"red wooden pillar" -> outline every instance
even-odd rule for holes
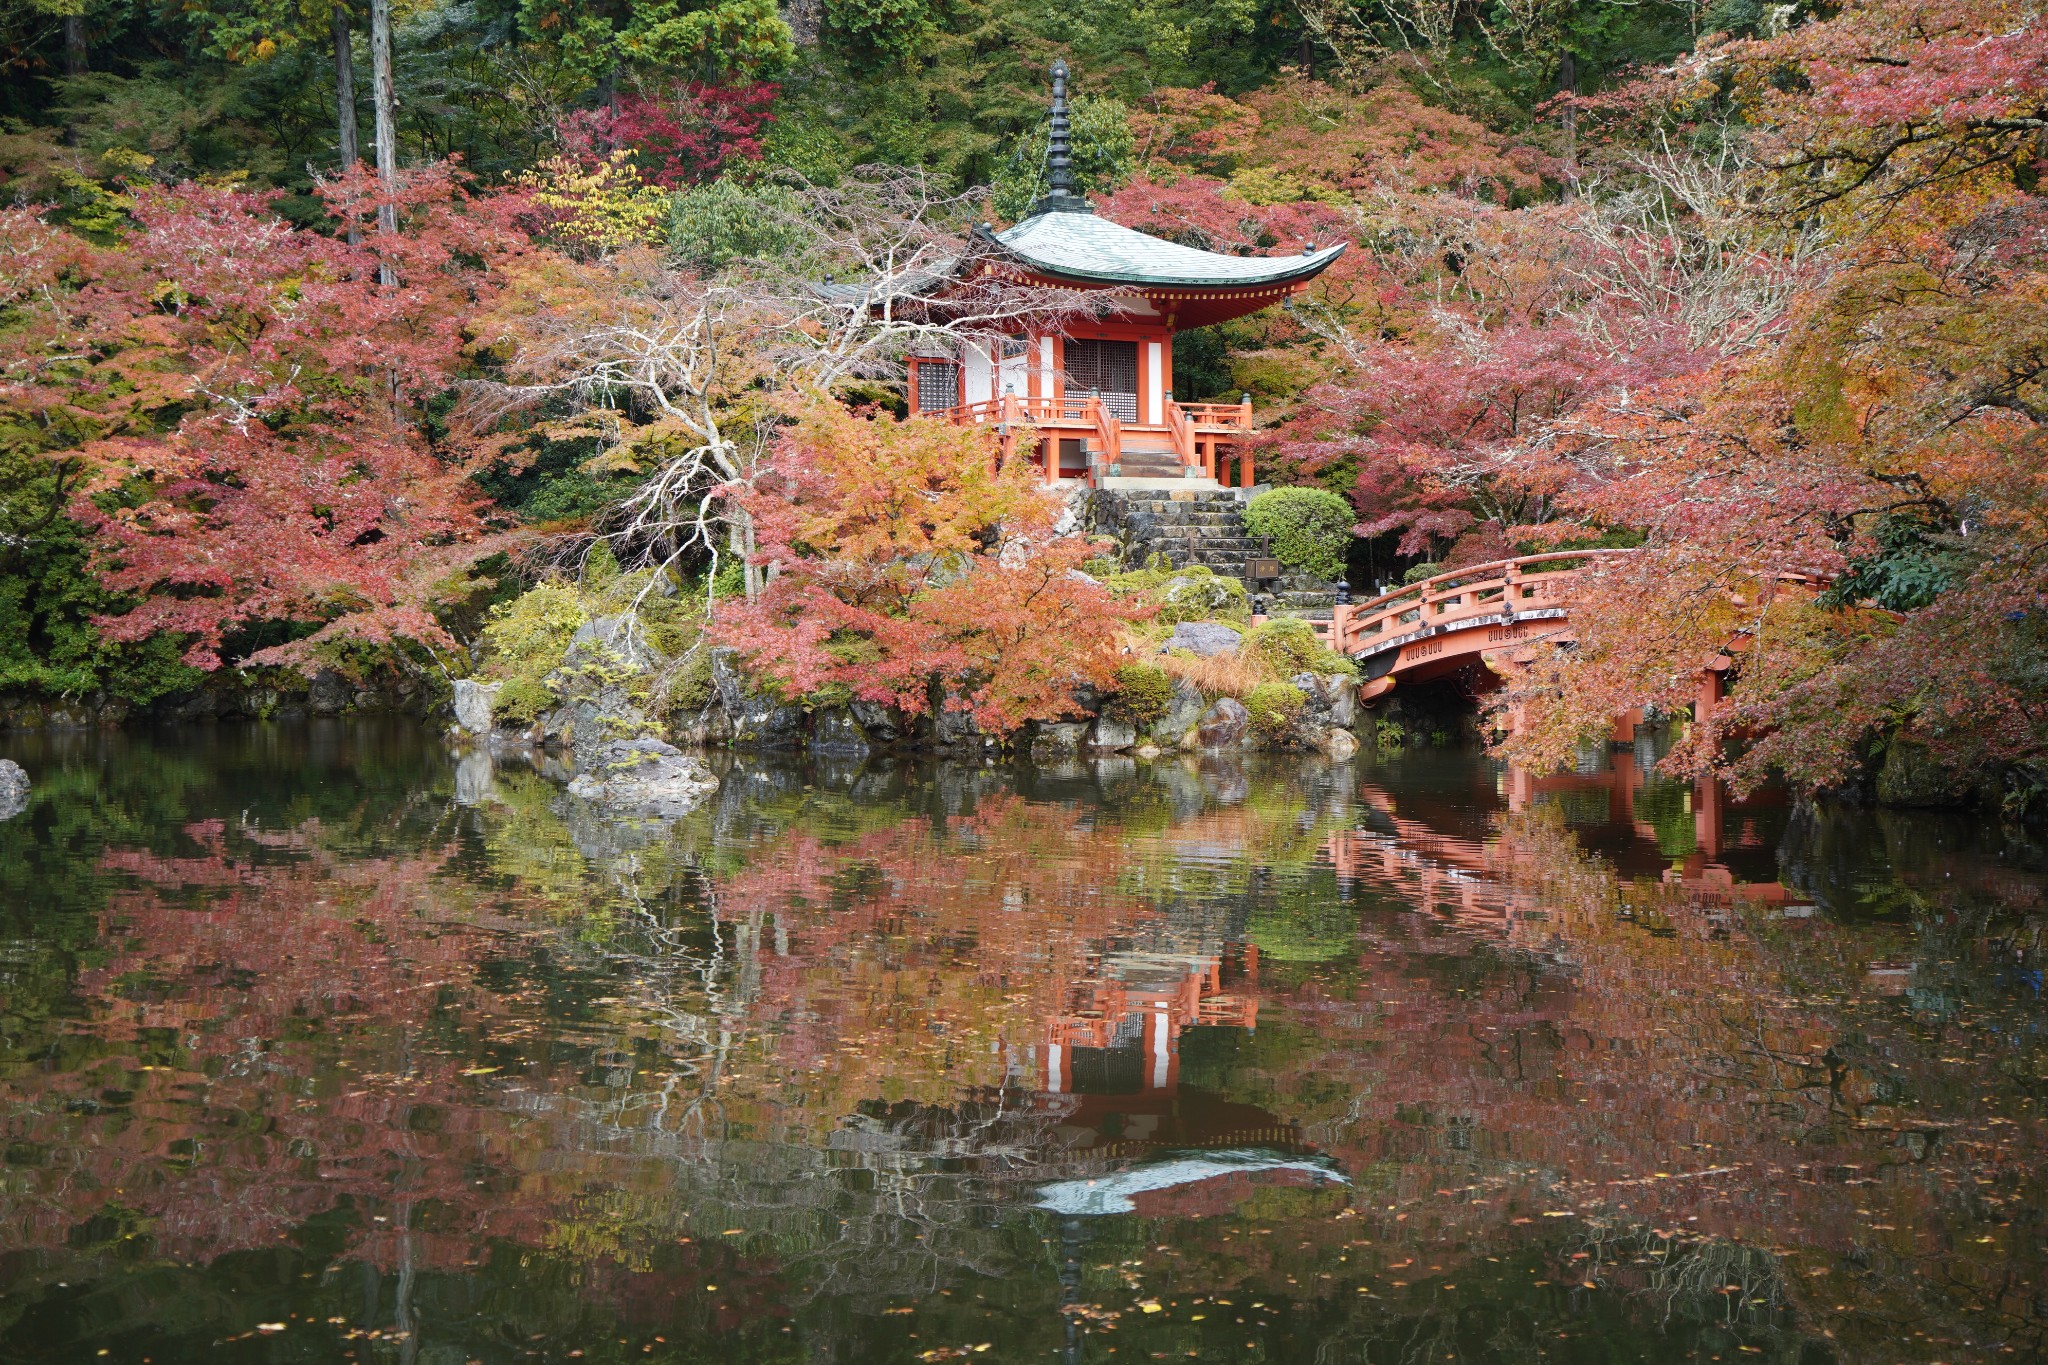
[[[1240,447],[1240,475],[1242,487],[1249,488],[1255,485],[1253,462],[1249,441],[1252,419],[1252,407],[1249,394],[1242,394],[1238,425],[1245,438]]]

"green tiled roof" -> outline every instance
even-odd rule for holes
[[[1310,253],[1281,257],[1228,255],[1185,246],[1142,233],[1084,211],[1041,212],[1000,232],[978,231],[978,235],[1020,264],[1044,275],[1081,282],[1176,286],[1244,287],[1307,280],[1317,275],[1346,249],[1342,243]]]

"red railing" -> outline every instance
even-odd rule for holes
[[[1580,550],[1545,553],[1469,566],[1427,579],[1355,605],[1337,607],[1332,617],[1332,646],[1352,655],[1375,651],[1423,634],[1453,628],[1469,620],[1561,609],[1573,571],[1590,561],[1631,551],[1623,550]]]
[[[1248,400],[1233,404],[1211,403],[1172,404],[1182,410],[1191,424],[1198,427],[1249,434],[1252,423],[1252,405]]]
[[[1213,476],[1213,471],[1209,470],[1198,452],[1194,430],[1182,405],[1169,400],[1165,404],[1165,412],[1169,437],[1174,451],[1183,467],[1204,465],[1204,472]]]
[[[1005,459],[1012,453],[1024,427],[1032,428],[1046,436],[1045,470],[1048,483],[1059,478],[1057,445],[1062,436],[1096,439],[1097,465],[1105,469],[1122,461],[1124,425],[1096,395],[1051,397],[1009,395],[924,414],[962,424],[1006,425],[1003,446]],[[1200,467],[1209,478],[1220,478],[1219,437],[1239,438],[1228,442],[1238,450],[1237,484],[1249,487],[1253,480],[1251,457],[1240,441],[1251,433],[1252,411],[1249,401],[1232,404],[1211,403],[1183,404],[1168,399],[1165,404],[1165,427],[1171,446],[1183,467]]]

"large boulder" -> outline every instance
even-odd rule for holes
[[[868,756],[872,749],[866,733],[850,707],[838,706],[821,709],[813,715],[810,748],[812,752],[822,755],[846,758],[860,758]]]
[[[1185,619],[1242,613],[1247,605],[1244,589],[1237,580],[1205,575],[1182,574],[1173,576],[1161,588],[1158,594],[1167,619]]]
[[[1198,725],[1206,708],[1205,700],[1200,690],[1191,683],[1184,680],[1176,680],[1165,712],[1151,724],[1149,731],[1151,738],[1164,747],[1176,745]]]
[[[1358,745],[1350,730],[1358,715],[1356,680],[1346,675],[1337,674],[1325,675],[1303,672],[1288,680],[1303,694],[1304,704],[1292,727],[1295,740],[1339,760],[1355,755]]]
[[[1899,807],[1950,808],[1967,806],[1977,797],[1978,775],[1943,762],[1923,740],[1903,732],[1892,737],[1877,775],[1875,795],[1880,804]]]
[[[26,809],[31,791],[31,783],[24,769],[12,760],[0,759],[0,820],[11,819]]]
[[[672,739],[679,744],[697,748],[716,748],[728,745],[732,737],[732,726],[723,705],[715,701],[711,705],[685,713],[673,719],[669,728]]]
[[[1100,750],[1124,750],[1133,747],[1138,740],[1134,727],[1128,722],[1105,716],[1095,720],[1088,732],[1086,743],[1088,748]]]
[[[648,642],[639,620],[630,613],[589,619],[575,631],[565,653],[563,668],[600,667],[630,673],[650,672],[665,666],[668,660]]]
[[[932,715],[932,736],[936,746],[945,749],[985,748],[995,740],[979,726],[972,711],[957,693],[948,692],[941,698]]]
[[[1360,746],[1358,740],[1351,730],[1345,728],[1332,727],[1320,733],[1315,746],[1332,761],[1343,762],[1355,756]]]
[[[1200,747],[1206,749],[1234,748],[1242,744],[1249,725],[1250,717],[1245,707],[1234,698],[1225,697],[1218,700],[1204,714],[1196,731]]]
[[[897,708],[880,702],[856,700],[850,703],[852,716],[871,743],[887,745],[901,741],[911,728],[907,719]]]
[[[329,716],[340,714],[350,703],[355,692],[348,680],[339,673],[329,670],[320,670],[310,679],[307,706],[312,715]]]
[[[587,620],[573,635],[560,663],[545,681],[565,702],[542,721],[544,737],[570,746],[579,767],[589,768],[599,747],[617,741],[650,736],[660,729],[639,702],[647,691],[646,677],[666,666],[669,661],[648,643],[637,619],[624,614]]]
[[[729,648],[718,648],[711,655],[713,681],[731,726],[733,745],[743,748],[768,749],[799,747],[803,743],[806,716],[801,706],[783,701],[756,688],[740,670],[737,653]]]
[[[1236,652],[1242,643],[1242,633],[1229,627],[1212,622],[1181,622],[1162,646],[1163,651],[1185,650],[1199,657],[1209,657]]]
[[[717,781],[699,760],[660,740],[641,738],[606,742],[595,749],[590,762],[569,784],[569,794],[587,799],[615,813],[666,819],[681,816],[696,808],[717,786]]]
[[[457,679],[453,685],[453,707],[456,724],[467,733],[480,736],[490,733],[494,725],[493,712],[494,699],[502,687],[502,683],[481,683],[472,679]]]
[[[1086,738],[1089,727],[1086,722],[1049,722],[1036,725],[1029,751],[1033,762],[1042,766],[1073,759]]]
[[[1333,674],[1324,676],[1322,691],[1329,704],[1329,720],[1332,725],[1348,730],[1354,726],[1359,716],[1358,694],[1359,686],[1357,678],[1344,674]]]

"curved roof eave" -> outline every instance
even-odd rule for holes
[[[1087,213],[1046,213],[1029,218],[1000,233],[977,227],[975,237],[1011,261],[1045,277],[1082,284],[1127,285],[1163,287],[1247,288],[1312,280],[1344,253],[1348,245],[1342,242],[1316,252],[1290,257],[1241,257],[1201,250],[1156,238]]]

